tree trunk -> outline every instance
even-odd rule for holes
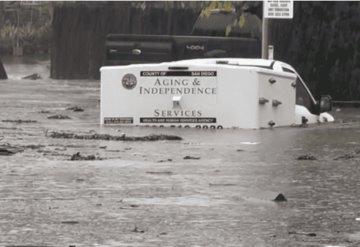
[[[7,79],[8,78],[4,67],[0,58],[0,80],[5,79]]]
[[[1,0],[0,2],[0,30],[3,26],[4,22],[4,4]]]

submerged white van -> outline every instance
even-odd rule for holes
[[[315,100],[307,86],[297,72],[289,65],[284,62],[261,59],[212,58],[210,59],[196,59],[154,64],[137,64],[122,66],[106,66],[101,68],[101,124],[106,125],[161,126],[208,128],[231,128],[254,129],[307,124],[322,122],[331,122],[335,119],[325,111],[331,111],[331,96],[322,96],[319,101]]]

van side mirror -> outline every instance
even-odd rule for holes
[[[332,110],[332,99],[330,95],[324,95],[320,97],[319,107],[320,113],[330,111]]]

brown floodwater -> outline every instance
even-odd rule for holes
[[[0,246],[232,246],[360,246],[360,128],[360,112],[358,108],[334,108],[335,123],[312,125],[306,128],[287,127],[261,130],[242,130],[238,129],[208,130],[169,128],[103,127],[99,126],[99,81],[79,80],[53,80],[48,78],[48,60],[21,60],[3,59],[9,78],[0,82],[0,155],[0,194]],[[48,133],[53,131],[79,133],[99,133],[115,135],[142,136],[153,134],[176,135],[182,137],[181,141],[135,142],[51,138]],[[24,80],[20,78],[36,72],[43,78],[37,80]],[[70,160],[76,152],[85,157],[92,156],[92,160]],[[288,201],[278,203],[272,200],[281,192]],[[67,116],[67,119],[51,119],[52,116]],[[79,112],[68,109],[75,106],[84,110]]]

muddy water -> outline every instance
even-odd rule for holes
[[[17,153],[10,155],[0,155],[0,246],[240,246],[360,246],[360,178],[360,144],[360,113],[358,109],[343,109],[333,112],[337,123],[304,128],[279,128],[271,130],[214,130],[99,127],[99,81],[59,81],[48,79],[47,61],[31,61],[26,64],[3,58],[10,80],[0,81],[0,145]],[[183,141],[138,142],[62,139],[47,138],[48,131],[71,131],[85,133],[107,133],[115,135],[123,133],[139,136],[150,134],[169,134],[181,136]],[[83,155],[94,155],[97,160],[85,161],[70,161],[71,156],[79,151]],[[35,81],[19,79],[31,73],[39,73],[43,78]],[[279,203],[272,201],[279,193],[283,193],[288,201]],[[84,112],[75,112],[67,109],[74,106],[82,107]],[[316,160],[297,160],[303,155],[314,156]],[[67,116],[71,119],[47,119],[55,115]],[[186,155],[197,159],[184,159]]]

